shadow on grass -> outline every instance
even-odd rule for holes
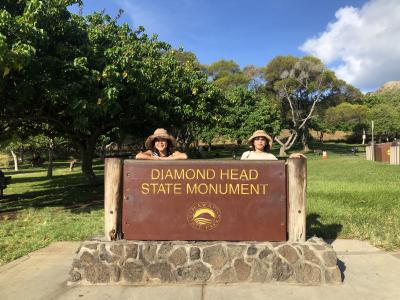
[[[43,181],[45,177],[17,177],[19,178],[13,177],[11,180],[10,185],[13,184],[30,183],[41,181]]]
[[[23,174],[38,173],[43,172],[43,170],[41,169],[35,169],[31,168],[33,169],[24,169],[17,171],[5,171],[3,168],[3,171],[6,176],[10,176],[19,174]]]
[[[46,181],[46,176],[31,178],[15,178],[14,184],[25,182],[26,183],[34,183],[30,186],[36,191],[30,191],[25,193],[6,195],[0,201],[0,214],[15,212],[29,208],[62,207],[66,209],[70,209],[72,213],[81,213],[101,209],[103,204],[103,178],[101,174],[97,176],[98,182],[93,185],[87,184],[82,174],[78,173],[72,173],[56,176]],[[36,184],[33,182],[39,182]]]
[[[336,239],[338,235],[341,231],[344,225],[335,223],[333,224],[323,224],[319,219],[322,217],[318,214],[313,213],[308,215],[307,214],[306,223],[306,230],[307,234],[309,237],[314,236],[320,237],[326,240],[327,239]]]

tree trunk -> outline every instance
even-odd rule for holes
[[[72,172],[74,168],[77,161],[76,159],[72,159],[70,162],[69,171]]]
[[[303,152],[308,153],[306,152],[310,152],[310,149],[308,145],[308,131],[309,130],[305,129],[303,130],[302,131],[302,140]]]
[[[14,163],[14,170],[17,171],[18,171],[18,160],[17,155],[13,152],[15,151],[11,150],[11,153],[13,157]]]
[[[20,151],[19,158],[19,159],[22,165],[24,162],[24,155],[25,153],[24,150]]]
[[[309,147],[307,142],[303,144],[303,152],[306,153],[310,152],[311,151]]]
[[[106,152],[106,145],[102,145],[101,148],[100,158],[103,162],[105,160]]]
[[[286,145],[281,145],[280,149],[279,150],[279,157],[287,157],[286,149],[287,151]]]
[[[50,139],[50,141],[48,151],[48,164],[47,177],[50,178],[52,177],[53,173],[53,166],[54,148],[54,143],[53,139]]]
[[[93,170],[93,151],[90,151],[90,149],[86,149],[81,153],[82,161],[82,172],[88,181],[92,184],[96,182],[96,177]]]
[[[291,131],[291,133],[290,135],[284,143],[277,137],[274,138],[274,140],[278,142],[280,146],[279,155],[281,157],[287,157],[287,155],[286,151],[290,149],[293,145],[297,138],[298,134],[296,131]]]
[[[90,140],[86,140],[82,142],[79,144],[81,152],[81,159],[82,163],[81,166],[83,175],[84,175],[89,183],[92,184],[96,183],[96,177],[93,170],[93,160],[95,148],[95,140],[91,139]]]

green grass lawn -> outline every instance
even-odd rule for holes
[[[368,240],[373,244],[388,250],[400,249],[400,167],[377,162],[366,161],[363,155],[358,156],[334,155],[325,160],[310,158],[308,164],[308,201],[307,222],[308,232],[327,238],[354,238],[364,240]]]
[[[5,198],[0,200],[0,265],[7,263],[32,251],[47,246],[50,242],[68,240],[83,240],[90,236],[102,234],[103,222],[103,187],[101,182],[95,186],[87,186],[79,168],[70,173],[66,164],[58,164],[54,170],[52,179],[46,178],[47,170],[40,168],[23,169],[18,172],[9,172],[5,175],[12,175],[12,182],[5,191]],[[101,181],[103,173],[102,165],[95,166],[95,171]]]
[[[400,167],[381,163],[366,161],[364,153],[353,156],[350,151],[351,145],[333,144],[315,145],[313,147],[328,151],[328,159],[324,160],[319,156],[308,154],[308,195],[307,234],[320,236],[327,239],[336,238],[352,238],[370,241],[373,244],[388,250],[400,249]],[[0,200],[0,265],[22,256],[32,251],[45,246],[54,241],[69,240],[83,240],[88,237],[103,234],[103,187],[101,183],[95,187],[87,185],[78,167],[73,173],[69,172],[66,164],[61,163],[55,167],[53,179],[47,179],[45,168],[23,169],[18,172],[8,172],[12,177],[12,183],[5,191],[6,197]],[[217,147],[212,151],[220,160],[231,157],[232,149]],[[95,170],[100,179],[103,174],[102,165],[96,165]],[[245,146],[236,151],[240,153],[245,150]]]

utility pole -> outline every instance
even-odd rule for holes
[[[362,140],[362,145],[365,145],[365,141],[366,137],[365,129],[363,129]]]
[[[372,144],[374,144],[374,122],[372,119]]]

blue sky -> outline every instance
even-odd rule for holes
[[[142,24],[149,33],[157,33],[160,40],[166,41],[175,47],[182,47],[186,50],[194,52],[202,64],[209,64],[220,59],[233,59],[242,67],[249,64],[264,66],[276,55],[291,55],[300,56],[311,54],[318,56],[341,77],[363,90],[371,90],[381,85],[384,80],[395,80],[400,78],[392,78],[400,74],[394,70],[381,79],[365,78],[359,68],[370,63],[368,73],[378,66],[375,58],[367,57],[364,49],[370,45],[362,45],[355,49],[347,49],[349,45],[361,35],[360,40],[364,41],[369,39],[364,30],[358,26],[359,20],[363,20],[373,13],[379,14],[383,7],[393,6],[392,10],[397,11],[399,0],[291,0],[241,0],[235,1],[219,0],[156,0],[152,1],[124,0],[84,0],[83,14],[105,9],[106,13],[115,16],[120,8],[125,11],[120,22],[127,22],[132,28]],[[353,31],[347,32],[346,28],[352,28]],[[397,26],[386,24],[389,28]],[[342,37],[352,35],[346,40]]]

